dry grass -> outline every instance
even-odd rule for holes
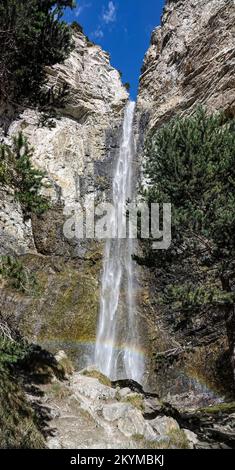
[[[111,387],[111,383],[110,379],[100,372],[96,370],[86,370],[82,372],[82,375],[93,378],[98,379],[101,384]]]

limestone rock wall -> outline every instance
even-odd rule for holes
[[[109,56],[100,47],[93,44],[80,32],[74,36],[75,48],[64,64],[48,69],[48,88],[54,86],[55,92],[64,82],[69,87],[65,106],[59,110],[59,118],[53,118],[54,126],[41,126],[43,114],[34,109],[27,109],[11,124],[7,138],[2,131],[2,138],[9,143],[12,136],[21,130],[35,149],[33,160],[34,165],[45,172],[47,187],[45,191],[51,201],[51,207],[41,216],[33,215],[32,220],[25,221],[19,204],[14,197],[13,191],[6,187],[0,189],[0,255],[15,254],[20,255],[20,259],[30,278],[36,275],[36,286],[24,292],[18,292],[12,286],[10,280],[0,278],[1,315],[8,317],[9,313],[16,318],[19,329],[27,339],[44,345],[54,352],[61,348],[67,351],[77,367],[82,366],[92,358],[99,309],[100,275],[102,267],[102,244],[91,240],[66,239],[63,235],[63,225],[66,218],[64,211],[76,204],[84,204],[85,199],[95,197],[97,201],[107,199],[111,185],[111,178],[117,152],[120,130],[128,94],[121,82],[119,72],[110,65]]]
[[[235,0],[168,0],[165,7],[161,26],[156,28],[152,34],[150,47],[145,56],[140,81],[138,104],[139,111],[148,123],[149,128],[158,127],[174,115],[182,113],[189,113],[200,104],[205,105],[209,112],[222,109],[229,113],[235,114],[235,81],[234,77],[235,67]]]
[[[110,65],[109,55],[98,46],[91,43],[81,32],[74,35],[75,48],[64,64],[57,65],[48,70],[49,85],[56,90],[63,84],[67,84],[69,93],[64,108],[60,110],[60,119],[53,119],[55,126],[51,128],[40,125],[42,116],[36,109],[26,109],[10,126],[8,139],[21,129],[28,138],[35,150],[33,160],[34,165],[46,172],[49,187],[46,192],[50,197],[53,204],[68,205],[72,204],[76,201],[81,202],[87,194],[94,194],[105,199],[104,188],[108,188],[113,165],[124,107],[128,98],[127,93],[121,82],[119,72]],[[15,221],[13,213],[11,219],[12,224],[3,222],[5,217],[1,217],[1,229],[10,235],[14,230],[14,223],[20,224],[19,213]],[[28,229],[21,218],[21,225],[20,229],[27,238]],[[17,240],[21,243],[20,237],[15,236],[15,249],[19,251]],[[1,210],[1,215],[4,215],[5,196]],[[31,245],[33,245],[33,236],[31,236]]]
[[[22,210],[19,202],[15,200],[13,191],[9,188],[0,189],[0,198],[1,202],[0,207],[0,253],[3,255],[18,253],[16,254],[21,254],[27,251],[32,251],[35,249],[34,242],[32,235],[32,225],[30,220],[24,221]]]

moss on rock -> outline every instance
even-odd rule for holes
[[[82,371],[81,374],[92,378],[98,379],[100,383],[106,386],[112,387],[110,379],[100,372],[98,370],[94,369],[89,369],[89,368]]]
[[[89,259],[81,260],[68,260],[58,257],[45,257],[33,255],[28,255],[21,257],[22,263],[37,275],[38,284],[37,295],[28,293],[26,297],[8,289],[2,288],[2,313],[7,315],[9,309],[18,319],[19,327],[23,335],[36,342],[43,345],[55,342],[67,343],[86,342],[94,342],[96,334],[97,315],[99,308],[99,282],[101,266],[96,247],[94,259],[90,253]]]
[[[203,408],[201,408],[197,411],[200,413],[210,414],[214,415],[219,414],[228,414],[235,413],[235,403],[234,401],[232,402],[218,403],[218,404],[211,406]]]

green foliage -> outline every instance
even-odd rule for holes
[[[126,87],[127,92],[131,91],[130,90],[130,84],[131,83],[127,82],[125,83],[124,84],[125,89]]]
[[[38,106],[39,112],[40,110],[40,115],[38,123],[38,127],[46,127],[51,129],[56,127],[56,123],[55,119],[58,120],[61,118],[61,110],[65,107],[69,93],[69,85],[66,83],[64,83],[60,86],[45,87],[41,91]]]
[[[0,278],[7,279],[5,280],[10,281],[10,285],[17,290],[24,292],[30,291],[35,288],[37,282],[35,276],[27,269],[24,266],[20,261],[13,257],[9,256],[0,256]]]
[[[33,102],[38,102],[40,94],[41,87],[45,80],[45,67],[57,63],[63,62],[73,46],[72,41],[72,30],[62,19],[65,7],[73,8],[74,4],[73,0],[27,0],[2,0],[0,7],[0,40],[1,46],[0,69],[0,98],[7,102],[24,104],[25,100],[29,99]]]
[[[235,298],[235,293],[229,292],[224,292],[217,288],[213,286],[199,286],[194,284],[188,283],[178,285],[169,285],[166,290],[164,294],[164,303],[170,304],[173,310],[188,311],[192,312],[204,306],[227,304],[233,305]]]
[[[33,167],[31,160],[33,154],[33,150],[29,145],[27,140],[21,132],[13,139],[13,145],[11,146],[4,144],[0,146],[0,184],[6,184],[14,189],[15,198],[20,202],[25,218],[28,218],[32,213],[41,214],[49,208],[49,204],[47,198],[40,194],[40,193],[44,186],[43,181],[45,173]]]
[[[145,173],[149,183],[149,188],[143,193],[147,202],[172,203],[172,221],[173,241],[171,249],[172,254],[178,251],[179,256],[187,253],[187,249],[192,253],[199,251],[204,252],[208,262],[212,263],[217,260],[221,261],[221,271],[226,272],[231,265],[235,252],[235,121],[226,122],[222,114],[207,116],[203,109],[199,108],[193,116],[186,118],[173,120],[149,138],[146,144],[146,164]],[[162,256],[169,257],[169,253],[165,252]]]
[[[83,33],[83,28],[77,21],[73,21],[71,24],[71,28],[76,32]]]
[[[22,360],[27,356],[28,352],[28,348],[26,344],[22,341],[17,341],[11,340],[7,338],[2,335],[0,335],[0,369],[4,366],[12,366],[12,365],[17,363],[21,360]]]
[[[173,318],[177,328],[190,324],[193,316],[206,312],[216,312],[230,321],[234,307],[235,253],[235,120],[228,121],[222,113],[209,116],[201,107],[191,117],[174,119],[147,138],[145,150],[146,159],[145,174],[149,186],[142,193],[146,202],[172,203],[172,244],[168,250],[152,251],[152,240],[143,241],[143,257],[138,261],[158,269],[163,276],[163,287],[159,296],[159,302],[167,312],[170,308],[169,319]],[[231,327],[231,338],[234,333]]]
[[[195,232],[211,239],[217,244],[222,247],[226,245],[234,247],[235,243],[235,213],[234,206],[235,170],[234,166],[235,160],[235,123],[231,122],[223,125],[223,117],[219,114],[207,117],[205,112],[201,107],[193,117],[174,121],[164,127],[148,141],[146,152],[147,156],[146,174],[150,181],[150,188],[146,195],[148,199],[160,202],[169,202],[173,203],[174,226],[181,231],[185,229],[193,233]]]

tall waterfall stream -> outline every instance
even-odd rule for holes
[[[134,153],[133,123],[135,108],[135,102],[129,102],[126,107],[117,163],[113,178],[112,194],[114,211],[111,223],[113,229],[112,233],[119,233],[118,237],[107,240],[104,252],[99,321],[97,332],[95,352],[95,363],[99,370],[113,380],[128,378],[141,383],[144,371],[144,359],[139,350],[139,340],[138,321],[135,302],[133,262],[132,257],[134,246],[134,240],[126,236],[126,202],[132,198],[133,175],[132,168]]]

